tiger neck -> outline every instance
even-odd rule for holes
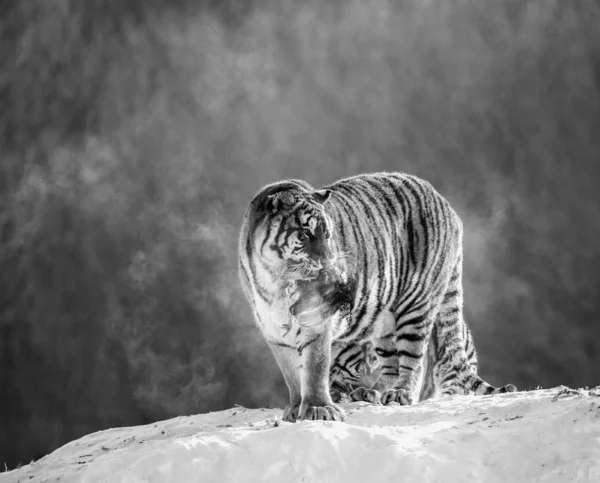
[[[284,295],[286,289],[290,283],[290,281],[286,276],[286,266],[285,262],[281,263],[274,263],[262,256],[258,256],[256,262],[256,270],[260,283],[265,290],[275,297],[278,297]]]

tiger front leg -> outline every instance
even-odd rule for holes
[[[419,381],[424,370],[424,363],[433,325],[432,312],[424,314],[411,314],[400,320],[398,325],[399,329],[396,331],[394,356],[392,359],[398,368],[398,376],[393,386],[382,394],[382,404],[388,404],[393,401],[403,405],[409,405],[418,400]]]
[[[390,337],[377,340],[375,346],[375,350],[380,362],[381,374],[378,380],[373,387],[372,391],[375,391],[378,396],[378,402],[384,405],[396,402],[402,405],[411,405],[417,398],[416,389],[418,378],[418,370],[414,376],[416,377],[407,377],[406,370],[409,368],[403,360],[405,355],[403,351],[398,350],[395,341],[395,337]]]
[[[364,387],[359,387],[350,394],[351,399],[355,401],[364,401],[376,404],[388,404],[393,401],[397,401],[402,404],[407,405],[412,403],[412,398],[401,391],[395,391],[394,388],[398,382],[400,371],[400,358],[396,344],[396,337],[395,318],[392,312],[385,312],[376,322],[376,328],[372,343],[376,355],[378,360],[378,376],[376,381],[370,388]],[[364,358],[368,357],[367,353]]]
[[[432,319],[429,313],[424,314],[412,313],[404,316],[396,323],[393,329],[387,326],[387,331],[380,334],[374,342],[375,350],[380,362],[381,375],[371,391],[367,391],[363,396],[364,400],[369,400],[374,396],[370,393],[375,392],[375,401],[385,405],[396,402],[402,405],[411,405],[414,401],[418,401],[418,384],[422,373],[426,347],[431,333]]]
[[[324,324],[320,331],[308,330],[298,350],[301,355],[302,363],[300,372],[301,378],[301,402],[299,410],[298,420],[330,420],[341,421],[345,419],[345,414],[341,407],[333,403],[329,389],[329,375],[331,356],[331,324]]]
[[[374,349],[379,361],[378,370],[378,376],[375,382],[368,387],[360,386],[350,394],[350,398],[354,401],[362,401],[369,402],[373,404],[387,404],[392,401],[390,399],[390,390],[394,387],[398,380],[399,374],[399,357],[397,353],[394,341],[394,334],[391,333],[385,337],[374,340]]]
[[[295,422],[298,418],[301,401],[301,388],[300,373],[301,361],[296,348],[292,346],[288,345],[273,343],[269,343],[269,346],[281,371],[289,391],[290,403],[285,407],[282,420],[289,422]]]

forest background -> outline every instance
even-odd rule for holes
[[[483,377],[496,384],[514,383],[520,388],[599,385],[600,194],[600,0],[520,0],[3,0],[0,4],[0,463],[10,468],[42,456],[70,440],[96,430],[227,408],[236,403],[251,407],[284,406],[287,393],[281,376],[253,321],[238,284],[236,263],[238,232],[247,203],[265,183],[296,176],[318,186],[364,171],[401,170],[427,178],[452,204],[465,222],[465,311],[477,342]]]

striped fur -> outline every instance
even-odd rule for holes
[[[467,325],[463,323],[462,341],[456,341],[448,346],[458,351],[463,345],[467,364],[470,370],[467,378],[460,379],[461,372],[457,370],[452,364],[440,364],[439,355],[440,342],[437,338],[437,328],[434,324],[424,363],[424,376],[421,384],[419,401],[446,395],[459,394],[473,394],[478,395],[502,393],[516,391],[516,387],[510,384],[499,388],[493,386],[481,379],[478,375],[478,357],[470,330]],[[360,390],[355,392],[359,388],[371,389],[379,377],[381,369],[371,343],[356,343],[337,348],[335,343],[332,348],[332,361],[330,373],[330,388],[333,401],[338,403],[345,397],[348,401],[361,396]],[[443,381],[446,381],[445,387],[441,386]]]
[[[435,363],[427,367],[442,393],[455,393],[462,387],[474,389],[476,374],[469,364],[465,350],[466,328],[462,312],[462,225],[458,216],[429,183],[414,176],[398,173],[377,173],[344,179],[318,191],[303,181],[289,180],[268,185],[255,196],[245,216],[240,238],[239,255],[240,278],[256,322],[273,352],[290,392],[290,403],[284,412],[284,419],[344,419],[343,410],[334,404],[329,393],[329,377],[332,344],[343,346],[370,341],[379,361],[379,376],[371,388],[360,387],[359,398],[373,402],[410,404],[417,399],[428,349],[435,352]],[[331,272],[352,286],[352,302],[349,314],[331,313],[319,323],[304,324],[290,313],[290,296],[299,280],[312,279],[324,271]]]
[[[371,342],[363,342],[345,345],[333,344],[331,353],[332,357],[332,361],[329,375],[330,381],[330,390],[332,398],[335,402],[340,402],[343,396],[350,398],[353,392],[360,387],[371,389],[379,378],[381,371],[378,359],[375,353]]]
[[[440,396],[456,394],[469,394],[482,395],[517,391],[512,384],[497,388],[484,381],[478,374],[478,357],[469,327],[461,318],[455,331],[451,337],[438,337],[438,324],[434,324],[424,360],[424,374],[421,384],[419,401]],[[364,391],[355,391],[362,387],[366,389],[372,388],[380,374],[379,361],[373,361],[374,352],[370,343],[357,342],[336,350],[332,349],[332,361],[330,375],[330,387],[334,401],[339,401],[344,394],[350,399],[363,397]],[[455,306],[463,304],[461,296],[462,288],[460,283],[454,283],[449,286],[443,301],[441,313],[450,312]]]

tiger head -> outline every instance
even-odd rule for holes
[[[309,190],[291,185],[285,189],[279,190],[267,195],[263,205],[264,221],[263,237],[258,246],[262,255],[274,265],[282,267],[286,274],[287,278],[309,278],[317,274],[321,269],[331,267],[335,259],[331,244],[331,238],[333,226],[331,219],[326,213],[325,206],[331,190]]]

